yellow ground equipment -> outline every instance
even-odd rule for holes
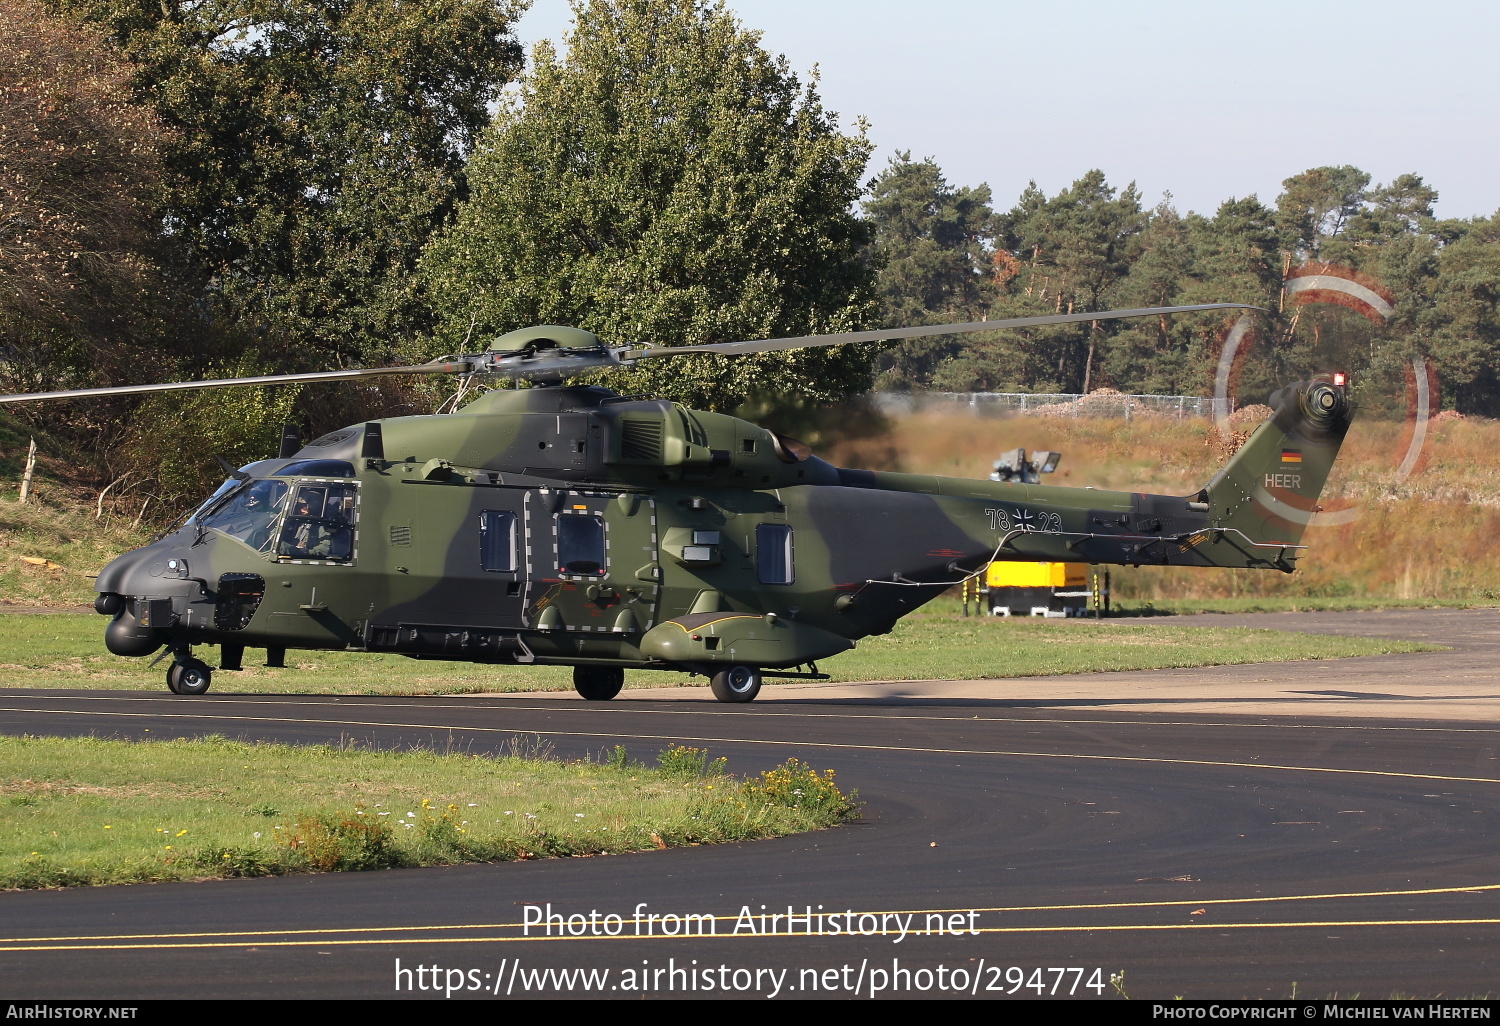
[[[1081,563],[996,561],[989,564],[985,577],[987,607],[990,614],[999,616],[1024,615],[1055,617],[1073,617],[1085,615],[1090,607],[1107,601],[1107,582],[1094,582],[1089,565]]]

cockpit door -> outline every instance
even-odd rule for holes
[[[298,480],[294,484],[277,532],[274,553],[277,561],[355,564],[358,552],[358,483],[346,480]]]

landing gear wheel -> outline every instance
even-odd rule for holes
[[[179,663],[174,662],[167,672],[167,686],[173,693],[181,695],[200,695],[208,691],[211,683],[211,668],[196,658]]]
[[[583,699],[593,701],[603,701],[613,699],[622,690],[624,682],[624,669],[619,667],[575,666],[573,672],[574,688]]]
[[[758,669],[742,665],[736,665],[715,673],[711,679],[710,687],[717,700],[728,703],[744,703],[752,701],[760,690],[762,679]]]

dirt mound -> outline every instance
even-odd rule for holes
[[[1455,410],[1442,410],[1430,418],[1430,423],[1437,424],[1467,419],[1463,414]]]
[[[1147,406],[1129,395],[1107,387],[1095,390],[1073,402],[1061,403],[1037,410],[1037,416],[1124,417],[1130,419],[1163,417],[1162,413]]]

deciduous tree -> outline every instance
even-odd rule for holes
[[[0,336],[9,388],[37,388],[61,383],[96,384],[100,379],[134,375],[142,350],[160,341],[169,280],[160,267],[163,248],[153,216],[153,203],[161,184],[161,148],[169,139],[152,110],[131,101],[128,68],[100,34],[53,15],[31,0],[0,0]]]
[[[518,93],[504,102],[469,165],[471,196],[424,260],[428,295],[442,319],[439,341],[446,347],[534,323],[564,323],[594,331],[609,344],[683,345],[859,329],[879,317],[871,273],[860,257],[868,227],[851,212],[871,147],[860,130],[844,135],[812,85],[805,86],[721,5],[690,0],[594,0],[575,6],[576,22],[565,57],[542,44]],[[662,366],[647,361],[615,383],[729,409],[753,394],[786,390],[829,398],[867,387],[869,357],[862,347],[841,347],[748,357],[696,357]]]
[[[425,322],[412,275],[421,249],[464,193],[463,164],[475,134],[488,120],[487,106],[520,67],[521,53],[509,30],[526,0],[53,0],[106,28],[135,66],[133,86],[175,133],[165,150],[166,186],[160,209],[167,231],[188,248],[195,268],[207,281],[214,312],[241,333],[240,344],[258,349],[267,368],[343,361],[381,363]]]

